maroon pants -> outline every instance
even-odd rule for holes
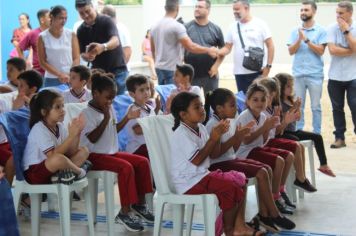
[[[7,162],[10,158],[12,155],[11,147],[10,146],[8,142],[4,142],[6,143],[1,143],[0,146],[0,165],[4,167],[5,167],[5,166]]]
[[[140,202],[138,196],[153,192],[149,162],[146,158],[141,156],[127,153],[123,152],[119,152],[111,155],[109,154],[103,154],[91,153],[88,159],[92,162],[93,166],[93,170],[104,170],[113,172],[118,174],[118,185],[120,197],[121,205],[126,206]]]

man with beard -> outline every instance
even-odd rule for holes
[[[323,70],[324,63],[322,57],[324,53],[327,41],[327,34],[325,29],[314,21],[314,17],[316,13],[317,7],[315,2],[311,0],[307,0],[303,2],[300,12],[300,17],[303,22],[301,26],[292,31],[288,44],[288,48],[290,55],[294,55],[293,66],[293,71],[295,92],[296,96],[301,98],[302,103],[301,110],[301,118],[297,124],[297,130],[303,130],[304,124],[304,109],[306,93],[308,89],[311,103],[313,132],[320,134],[321,130],[321,106],[320,101],[322,93],[322,88],[324,75]]]
[[[211,2],[208,0],[199,0],[196,2],[194,14],[195,20],[188,22],[185,26],[187,30],[187,33],[193,42],[203,46],[210,47],[218,47],[220,48],[224,46],[224,38],[220,27],[210,21],[209,21],[208,17],[210,12]],[[198,86],[204,89],[204,94],[217,88],[219,82],[218,69],[223,60],[223,57],[219,57],[216,59],[214,59],[208,55],[204,54],[196,54],[186,51],[184,59],[185,63],[191,64],[194,69],[194,77],[192,81],[192,85]]]
[[[354,126],[354,132],[356,135],[356,25],[352,18],[353,12],[353,6],[351,2],[346,1],[339,2],[336,10],[337,22],[333,24],[328,28],[327,37],[328,48],[331,56],[331,62],[329,72],[328,90],[330,99],[332,104],[334,124],[335,129],[334,133],[335,137],[335,141],[331,146],[331,148],[340,148],[346,146],[345,141],[346,122],[344,108],[345,94],[346,96],[348,105],[351,111],[352,119]]]
[[[238,91],[242,91],[246,93],[248,87],[256,78],[260,76],[264,77],[268,76],[274,57],[274,46],[270,30],[265,22],[258,18],[251,15],[250,8],[250,4],[248,0],[234,0],[233,5],[233,11],[235,18],[238,22],[234,22],[230,27],[225,39],[225,46],[219,50],[219,55],[222,56],[229,54],[234,46],[234,53],[233,57],[234,61],[234,73]],[[253,71],[243,67],[243,60],[245,53],[240,40],[238,32],[238,26],[240,27],[241,35],[245,45],[245,51],[250,47],[258,47],[262,49],[266,48],[264,58],[264,67],[259,71]],[[267,50],[267,56],[265,55]]]

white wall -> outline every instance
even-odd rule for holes
[[[286,42],[292,29],[300,24],[299,16],[300,4],[260,4],[258,5],[252,5],[251,8],[252,14],[266,21],[272,32],[273,38],[276,48],[274,64],[290,64],[292,61],[288,53],[286,46]],[[164,12],[162,7],[157,4],[155,0],[144,0],[144,6],[148,5],[149,13],[144,13],[142,6],[121,6],[117,7],[117,13],[118,19],[126,25],[130,31],[133,44],[133,52],[132,61],[137,61],[141,60],[141,43],[144,37],[149,22],[153,22],[152,15],[156,20],[163,16]],[[213,5],[211,9],[210,20],[219,25],[222,29],[225,32],[234,19],[231,5]],[[336,3],[320,3],[318,6],[318,10],[316,19],[318,23],[324,26],[327,26],[335,21],[335,15]],[[185,22],[192,20],[194,8],[193,6],[181,6],[179,16],[182,16]],[[325,59],[328,63],[329,59],[328,53],[326,53]],[[225,62],[231,62],[231,57],[227,57]],[[145,17],[149,17],[150,15],[152,17],[145,20]],[[162,5],[162,1],[160,0],[160,5]]]

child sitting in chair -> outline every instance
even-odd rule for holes
[[[65,104],[66,103],[80,103],[88,101],[92,98],[91,91],[86,88],[85,87],[91,75],[89,68],[86,67],[82,65],[76,65],[78,66],[73,66],[70,70],[70,80],[69,78],[70,89],[66,90],[63,94]]]

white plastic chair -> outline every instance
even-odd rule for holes
[[[165,203],[173,204],[174,235],[178,235],[181,236],[183,232],[183,223],[184,209],[185,205],[202,205],[204,213],[205,235],[210,236],[215,235],[215,226],[217,199],[214,194],[190,195],[175,194],[174,188],[170,181],[170,176],[169,172],[170,166],[170,151],[169,138],[172,134],[173,118],[170,114],[165,116],[152,116],[138,119],[138,122],[142,128],[150,156],[151,166],[156,185],[157,196],[155,213],[154,236],[160,235],[161,225],[164,208]],[[187,233],[190,234],[191,226],[191,222],[188,222],[187,227]],[[187,211],[192,212],[193,208]]]
[[[315,169],[314,162],[314,155],[313,150],[314,144],[312,140],[304,140],[298,142],[304,146],[304,147],[308,149],[308,153],[309,163],[310,169],[311,181],[314,187],[316,187]],[[294,171],[290,171],[287,182],[287,190],[290,194],[291,192],[293,202],[297,202],[297,189],[299,193],[299,198],[302,199],[304,198],[304,191],[300,189],[295,187],[293,181],[294,183],[295,177],[295,172],[294,168],[291,169]]]
[[[61,235],[68,236],[71,234],[70,228],[71,206],[70,194],[74,191],[84,190],[85,201],[88,218],[88,223],[90,235],[94,235],[93,216],[92,212],[90,195],[88,189],[88,180],[85,178],[70,185],[58,184],[53,184],[33,185],[26,182],[22,165],[23,152],[27,141],[27,137],[30,130],[28,125],[29,121],[29,113],[28,109],[19,109],[21,110],[4,113],[0,117],[0,123],[3,127],[5,131],[13,153],[14,162],[16,170],[16,176],[14,194],[14,202],[16,213],[18,210],[21,194],[26,193],[30,194],[31,202],[31,227],[32,235],[36,236],[40,235],[40,216],[42,193],[53,193],[58,195],[59,208],[60,212],[61,231]]]

